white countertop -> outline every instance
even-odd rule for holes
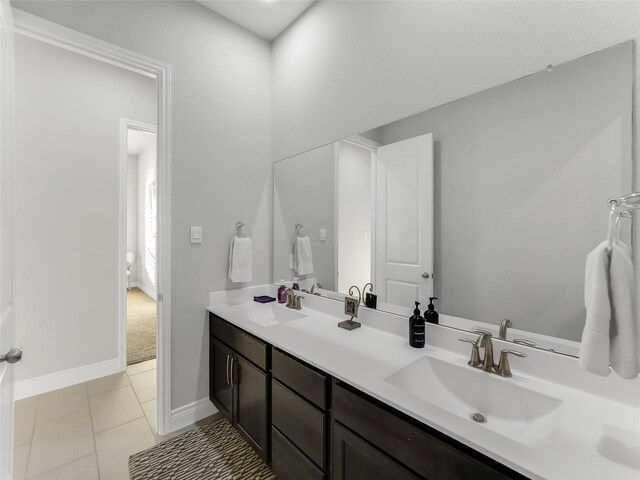
[[[394,373],[425,356],[431,356],[467,368],[468,354],[460,355],[461,349],[445,349],[428,344],[423,350],[409,347],[407,337],[369,326],[365,320],[361,328],[349,331],[337,327],[337,322],[346,319],[335,311],[335,306],[324,307],[320,299],[305,297],[301,312],[306,317],[271,326],[262,326],[248,319],[238,307],[239,297],[212,296],[212,305],[207,309],[231,323],[366,393],[392,407],[531,478],[560,479],[640,479],[640,403],[621,402],[534,376],[519,373],[518,366],[537,358],[512,360],[513,377],[508,379],[495,376],[498,381],[516,382],[521,386],[562,400],[562,404],[547,421],[536,425],[536,432],[524,431],[516,440],[491,430],[489,424],[479,424],[451,413],[419,398],[386,381]],[[438,344],[438,338],[443,335],[466,336],[461,332],[450,333],[449,329],[428,325],[427,342]],[[264,289],[250,294],[274,294]],[[255,305],[259,308],[273,308],[273,304]],[[480,375],[490,374],[472,369]],[[228,302],[215,305],[219,301]]]

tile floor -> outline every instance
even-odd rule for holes
[[[15,402],[15,419],[14,479],[101,480],[128,480],[128,457],[132,454],[144,450],[185,430],[163,437],[155,434],[156,390],[156,359],[129,366],[124,372]]]

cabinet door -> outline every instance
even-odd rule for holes
[[[420,479],[415,474],[343,426],[339,423],[333,422],[333,480],[393,480]]]
[[[231,349],[211,335],[210,340],[210,366],[209,370],[210,380],[210,398],[222,414],[229,419],[231,419],[233,402],[233,387],[230,376],[231,370],[231,361],[233,353]]]
[[[267,419],[268,379],[267,374],[252,364],[241,356],[236,354],[233,364],[233,381],[236,394],[235,424],[248,440],[253,443],[254,448],[267,460]]]

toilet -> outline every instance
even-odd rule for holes
[[[130,278],[132,274],[132,268],[135,256],[132,252],[127,252],[126,255],[126,263],[127,285],[127,290],[130,290],[131,288]]]

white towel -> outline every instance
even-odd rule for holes
[[[610,339],[610,361],[612,369],[623,378],[632,379],[638,375],[640,366],[638,360],[638,326],[634,319],[633,312],[634,292],[634,280],[633,265],[629,247],[619,240],[611,248],[610,273],[611,316]]]
[[[579,352],[579,361],[581,366],[592,373],[605,376],[609,375],[610,347],[609,333],[611,320],[611,312],[609,290],[609,281],[610,249],[606,241],[598,245],[587,257],[585,272],[585,292],[586,320]]]
[[[233,283],[244,282],[250,282],[252,278],[252,242],[251,238],[243,238],[234,236],[231,241],[229,257],[229,278]]]
[[[302,237],[297,237],[294,245],[295,271],[300,275],[304,275],[313,273],[313,261],[310,238],[307,235]]]

